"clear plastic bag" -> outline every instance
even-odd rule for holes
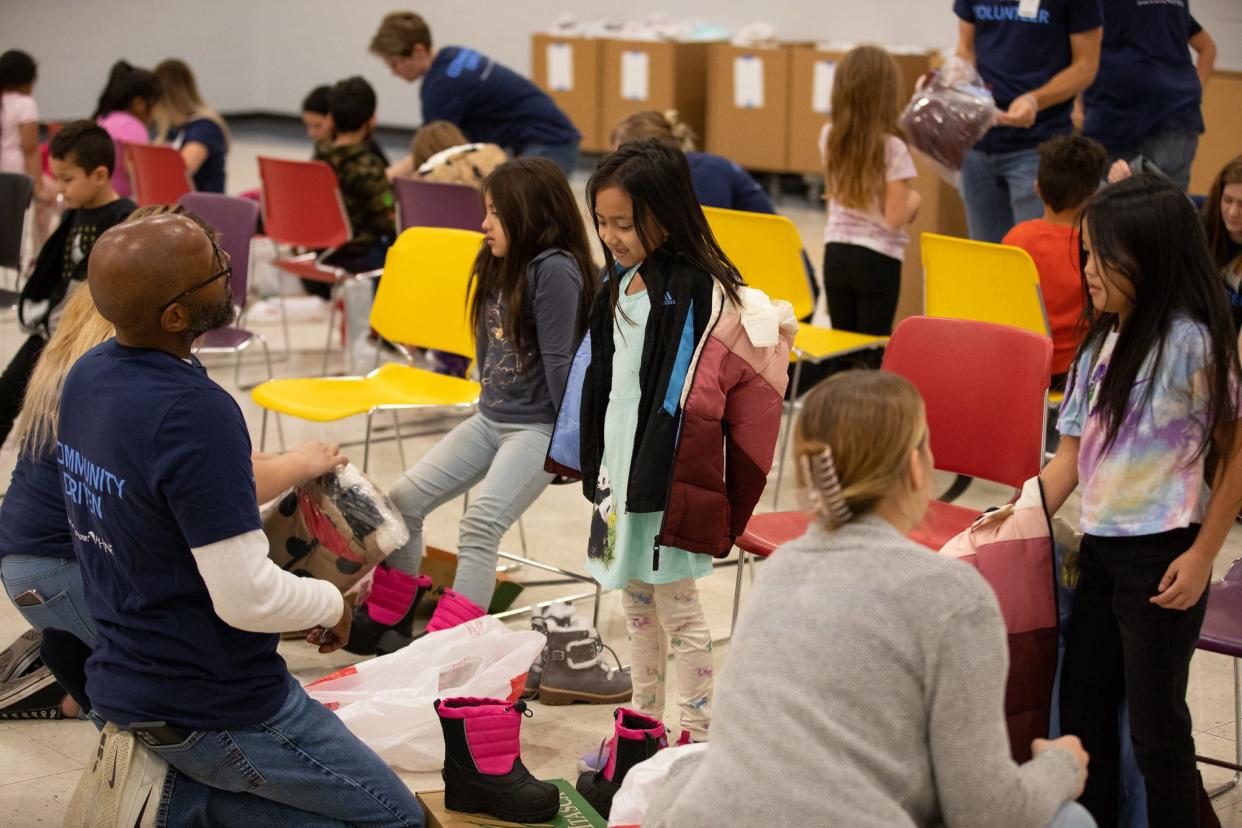
[[[527,671],[547,639],[539,632],[511,630],[493,616],[484,616],[459,626],[429,634],[391,654],[364,661],[306,685],[309,696],[336,711],[345,726],[389,764],[410,771],[437,771],[444,762],[443,740],[433,700],[453,695],[518,700],[524,688]]]
[[[972,65],[959,57],[952,57],[922,83],[899,118],[899,123],[911,145],[934,160],[949,178],[955,179],[961,171],[967,152],[995,125],[999,114],[993,97]]]

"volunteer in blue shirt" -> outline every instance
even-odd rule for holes
[[[1002,112],[999,122],[967,155],[960,180],[971,238],[998,244],[1014,224],[1043,216],[1043,206],[1034,188],[1038,166],[1037,145],[1053,135],[1071,132],[1072,99],[1090,85],[1097,71],[1102,33],[1100,0],[954,0],[954,11],[959,20],[958,56],[973,62]]]
[[[370,51],[384,61],[393,74],[409,82],[422,80],[420,94],[423,123],[442,120],[456,124],[472,142],[497,144],[513,155],[542,156],[559,165],[569,176],[573,171],[579,155],[580,133],[553,101],[528,79],[472,49],[452,46],[433,49],[431,31],[422,17],[411,12],[396,12],[386,15],[371,43]],[[413,176],[414,171],[412,155],[389,167],[389,175]]]
[[[332,652],[348,640],[351,614],[336,588],[324,581],[297,577],[272,563],[258,513],[248,431],[239,406],[190,353],[195,338],[234,318],[227,258],[198,224],[183,215],[159,215],[123,223],[99,237],[88,264],[88,284],[99,313],[116,328],[116,336],[86,353],[71,369],[64,384],[55,454],[62,480],[68,523],[98,637],[86,666],[87,690],[95,715],[107,722],[68,809],[67,824],[94,824],[88,814],[120,813],[115,824],[136,825],[156,809],[168,825],[424,825],[422,811],[406,785],[328,709],[309,698],[276,652],[279,631],[308,629],[322,652]]]
[[[1094,83],[1084,92],[1084,134],[1105,146],[1113,160],[1129,161],[1140,155],[1153,163],[1182,189],[1188,188],[1191,169],[1204,123],[1201,113],[1202,85],[1187,46],[1203,29],[1191,18],[1187,0],[1165,0],[1159,4],[1138,0],[1103,0],[1105,23],[1099,70]]]

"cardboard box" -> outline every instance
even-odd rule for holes
[[[546,93],[570,119],[582,134],[581,150],[589,152],[606,151],[607,136],[601,125],[600,105],[602,44],[598,39],[575,37],[564,37],[548,34],[537,33],[532,36],[532,74],[534,82]]]
[[[446,588],[451,587],[455,577],[458,560],[458,556],[454,553],[427,545],[420,567],[420,573],[432,577],[432,586],[428,593],[438,600]],[[521,584],[512,580],[504,573],[497,573],[496,585],[492,600],[488,608],[489,615],[507,610],[524,588]]]
[[[1213,73],[1204,91],[1202,113],[1205,124],[1205,131],[1200,137],[1200,141],[1191,174],[1190,193],[1206,195],[1213,181],[1227,162],[1242,152],[1242,72],[1217,71]]]
[[[612,40],[602,42],[602,73],[600,134],[602,142],[609,143],[611,132],[619,122],[632,113],[644,110],[666,111],[672,109],[678,110],[680,119],[700,136],[705,134],[707,51],[710,44]]]
[[[788,142],[779,135],[779,127],[788,123],[789,83],[789,50],[782,48],[742,48],[723,43],[711,45],[708,50],[706,131],[702,146],[707,152],[723,156],[746,168],[770,171],[782,171],[788,168]]]
[[[416,796],[424,808],[427,828],[527,828],[522,824],[504,821],[480,814],[468,814],[447,810],[444,805],[444,791],[419,792]],[[595,812],[567,780],[549,780],[561,790],[561,811],[551,822],[533,824],[543,828],[606,828],[607,820]]]
[[[822,173],[823,166],[818,147],[818,139],[824,124],[830,120],[829,106],[835,66],[843,59],[845,52],[820,50],[811,44],[795,44],[787,45],[789,53],[788,153],[787,158],[789,171],[807,173]],[[901,71],[898,102],[902,109],[913,95],[918,78],[933,68],[936,60],[935,52],[903,53],[893,55]]]

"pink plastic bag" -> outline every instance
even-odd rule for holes
[[[485,616],[454,628],[432,633],[391,654],[359,663],[306,685],[309,696],[335,710],[345,725],[389,764],[410,771],[437,771],[444,762],[443,738],[433,705],[434,698],[453,696],[468,696],[516,700],[524,689],[527,671],[545,644],[545,636],[533,631],[513,631],[494,617]]]

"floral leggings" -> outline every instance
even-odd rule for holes
[[[714,675],[711,637],[694,580],[688,578],[673,582],[655,585],[635,580],[627,582],[622,599],[629,636],[634,708],[656,718],[662,718],[665,710],[665,684],[668,653],[671,644],[677,671],[678,702],[681,712],[680,725],[694,741],[706,740],[710,723]]]

